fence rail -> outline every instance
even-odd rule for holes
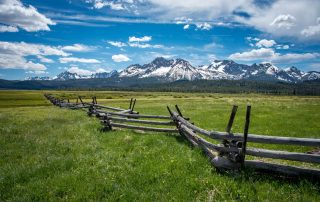
[[[320,139],[310,138],[299,138],[283,137],[259,135],[248,134],[250,115],[250,107],[247,112],[245,126],[245,130],[243,135],[237,134],[232,134],[231,131],[232,124],[235,114],[234,107],[227,127],[228,132],[223,132],[209,131],[196,126],[185,119],[181,113],[181,111],[176,105],[177,112],[173,111],[168,107],[169,112],[177,126],[180,133],[190,141],[192,145],[202,148],[211,159],[211,161],[215,167],[222,170],[225,169],[239,169],[246,167],[254,169],[280,173],[285,175],[306,176],[320,178],[320,170],[280,164],[262,162],[262,161],[245,160],[245,156],[247,155],[265,158],[279,159],[311,163],[320,163],[320,154],[313,154],[293,152],[272,150],[255,148],[246,148],[246,142],[253,142],[273,144],[284,144],[320,147]],[[222,144],[214,144],[204,139],[201,135],[217,140],[222,140]]]
[[[88,115],[92,116],[94,115],[100,119],[105,131],[109,131],[115,128],[122,128],[149,131],[172,133],[178,133],[184,137],[194,146],[200,147],[211,160],[212,165],[220,170],[230,169],[235,170],[239,170],[243,168],[249,168],[254,170],[272,172],[292,176],[306,176],[320,178],[320,170],[289,165],[284,165],[253,160],[246,160],[246,155],[264,158],[278,159],[320,164],[320,157],[319,153],[315,154],[272,150],[246,147],[247,142],[251,142],[269,144],[296,145],[314,147],[320,147],[320,139],[312,138],[303,138],[289,137],[271,136],[252,134],[249,133],[251,106],[247,106],[247,110],[245,122],[244,133],[232,133],[231,131],[238,107],[233,106],[225,132],[213,131],[206,130],[199,127],[190,122],[190,119],[183,116],[178,106],[175,106],[176,112],[167,107],[170,116],[161,115],[141,114],[134,110],[136,103],[136,99],[131,98],[128,109],[125,109],[117,107],[105,106],[97,103],[97,98],[92,96],[92,102],[83,102],[82,97],[78,97],[76,102],[71,103],[69,99],[60,99],[45,93],[45,97],[53,104],[61,107],[73,109],[88,109]],[[205,139],[203,136],[222,142],[219,144],[215,144]],[[162,128],[165,126],[172,126],[172,128]],[[137,125],[128,125],[130,124],[139,124]]]

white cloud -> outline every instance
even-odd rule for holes
[[[212,25],[208,24],[210,23],[204,22],[206,23],[197,23],[196,25],[197,29],[204,30],[208,30],[212,29]]]
[[[253,61],[262,60],[278,62],[296,62],[313,59],[318,58],[320,55],[319,53],[290,53],[284,54],[276,53],[273,49],[269,48],[262,48],[258,49],[254,49],[246,52],[230,54],[229,59],[235,60],[246,61]]]
[[[129,42],[147,42],[152,40],[152,37],[150,36],[144,36],[140,38],[139,37],[131,36],[129,38]]]
[[[0,32],[18,32],[19,31],[17,27],[11,26],[0,25]]]
[[[97,0],[91,0],[93,1],[88,1],[89,3],[93,3],[93,7],[96,9],[102,9],[102,8],[107,6],[111,9],[114,10],[123,10],[125,9],[121,3],[116,3],[111,1]]]
[[[22,42],[10,42],[0,41],[0,53],[8,53],[25,56],[32,55],[51,55],[66,56],[71,55],[56,47],[39,44],[34,44]]]
[[[136,43],[129,43],[130,48],[131,47],[144,48],[162,48],[165,46],[161,45],[157,45],[159,44],[153,45],[145,43],[144,44]]]
[[[290,46],[288,45],[282,45],[278,44],[280,45],[276,45],[276,49],[281,49],[286,50],[290,48]]]
[[[65,46],[61,48],[61,49],[65,51],[76,52],[85,52],[90,51],[94,49],[94,47],[86,46],[88,45],[79,44],[75,44],[71,46]]]
[[[99,60],[93,59],[80,58],[72,57],[62,57],[64,58],[59,58],[60,63],[70,63],[74,62],[79,63],[102,63]]]
[[[307,37],[309,37],[313,36],[320,35],[320,17],[318,17],[316,21],[317,25],[315,25],[309,26],[301,31],[301,34]],[[320,37],[320,36],[317,36],[319,37]]]
[[[303,40],[310,39],[305,37],[301,32],[302,30],[306,29],[310,26],[314,25],[316,20],[319,16],[320,4],[320,0],[309,0],[305,1],[297,0],[279,0],[277,1],[271,2],[269,6],[257,7],[259,6],[249,5],[244,10],[252,17],[248,18],[240,17],[241,16],[236,17],[235,20],[242,23],[253,27],[261,31],[266,32],[278,37],[286,36],[298,38]],[[316,37],[313,38],[317,39]]]
[[[276,55],[273,59],[272,57],[272,61],[279,62],[296,62],[308,60],[314,59],[320,57],[320,54],[318,53],[290,53],[281,55],[277,53],[276,54]]]
[[[246,52],[239,53],[235,53],[229,56],[229,59],[236,60],[249,61],[263,59],[268,59],[274,57],[274,53],[273,49],[267,48],[262,48],[258,49],[254,49],[250,51]]]
[[[143,42],[148,42],[152,40],[152,37],[150,36],[145,36],[138,38],[140,37],[131,36],[129,37],[129,41],[128,45],[131,47],[142,48],[164,48],[164,46],[162,45],[157,44],[155,45],[150,44],[146,43]]]
[[[130,61],[130,58],[125,55],[121,54],[117,54],[119,55],[114,55],[112,56],[112,60],[115,62],[123,62]]]
[[[20,69],[38,71],[42,71],[46,70],[46,66],[42,64],[38,63],[35,63],[31,61],[27,61],[25,58],[20,55],[15,55],[3,53],[0,53],[0,68],[5,69]]]
[[[57,47],[44,45],[40,44],[33,44],[22,42],[10,42],[0,41],[0,68],[9,69],[21,69],[35,71],[42,71],[46,70],[46,66],[42,64],[33,62],[25,58],[28,56],[35,56],[42,62],[48,63],[53,62],[51,59],[44,57],[45,56],[53,55],[58,56],[66,56],[70,55]]]
[[[185,29],[185,30],[190,28],[190,26],[191,25],[188,24],[184,25],[183,29]]]
[[[256,46],[260,48],[263,47],[264,47],[268,48],[273,46],[277,43],[273,40],[261,39],[263,40],[261,40],[256,43]]]
[[[44,15],[38,12],[36,8],[30,5],[28,6],[23,5],[20,1],[21,0],[1,0],[0,3],[0,23],[4,24],[9,26],[18,27],[27,31],[30,32],[40,31],[41,30],[48,31],[50,30],[49,25],[55,25],[55,23]]]
[[[270,26],[277,26],[278,28],[282,28],[289,29],[295,25],[296,18],[293,16],[289,14],[284,15],[284,14],[277,16],[270,24]]]
[[[122,4],[110,2],[109,5],[109,7],[113,10],[124,10],[125,9]]]
[[[188,24],[193,21],[192,20],[191,18],[183,17],[179,17],[175,18],[175,20],[176,24]]]
[[[44,56],[39,55],[37,56],[41,62],[46,63],[54,63],[54,61],[52,59],[44,57]]]
[[[75,73],[79,75],[91,75],[93,72],[89,70],[83,69],[81,69],[76,66],[71,66],[73,67],[70,67],[67,71],[71,73]]]
[[[103,8],[103,7],[107,6],[107,3],[105,2],[99,1],[95,1],[94,4],[94,8],[99,9]]]
[[[282,49],[289,49],[289,45],[283,45]]]
[[[195,0],[131,0],[130,5],[124,0],[110,0],[109,2],[117,3],[121,4],[128,17],[112,17],[72,16],[76,21],[76,18],[84,18],[93,21],[94,20],[113,22],[125,22],[138,23],[142,22],[153,23],[167,23],[190,24],[192,18],[192,24],[200,24],[207,23],[213,26],[239,26],[239,23],[252,27],[260,31],[269,33],[275,36],[284,36],[297,37],[301,39],[311,39],[300,33],[302,30],[306,29],[310,26],[315,26],[315,21],[319,16],[320,4],[320,0],[274,0],[270,1],[244,0],[207,0],[203,1]],[[315,35],[311,38],[316,39],[320,38]],[[100,0],[100,2],[107,2],[107,0]],[[87,0],[92,3],[95,0]],[[238,15],[243,12],[246,15]],[[138,19],[136,13],[140,14]]]
[[[106,42],[113,46],[121,48],[122,47],[128,46],[127,45],[127,44],[122,42],[116,41],[108,41]]]

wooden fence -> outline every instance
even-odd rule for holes
[[[54,104],[61,107],[65,107],[73,109],[80,109],[87,108],[89,117],[94,115],[99,118],[104,126],[103,130],[108,131],[114,128],[123,128],[141,130],[147,131],[177,133],[178,131],[176,127],[174,122],[172,121],[171,116],[157,115],[143,114],[139,114],[139,112],[133,111],[136,103],[136,99],[131,99],[128,109],[117,108],[108,106],[98,105],[96,97],[92,97],[92,102],[83,102],[82,97],[78,97],[76,103],[70,103],[70,100],[65,100],[56,98],[51,95],[45,94],[46,98],[50,100]],[[160,126],[172,126],[171,128],[167,127],[168,128],[158,127]],[[130,124],[124,124],[126,123],[132,123]],[[144,126],[148,124],[150,126]],[[77,101],[80,100],[80,102]]]
[[[243,134],[235,133],[231,132],[232,127],[238,106],[233,106],[229,120],[226,128],[226,132],[210,131],[201,128],[190,122],[189,118],[184,117],[177,105],[175,106],[176,112],[167,107],[170,116],[158,115],[140,114],[134,110],[136,99],[131,99],[128,109],[117,108],[98,104],[96,97],[92,97],[92,102],[84,102],[81,96],[77,98],[76,102],[71,102],[67,99],[59,99],[49,94],[45,94],[46,98],[55,105],[72,109],[88,109],[88,116],[94,115],[100,119],[104,127],[103,131],[109,131],[115,128],[123,128],[149,131],[173,133],[179,133],[189,141],[193,146],[200,147],[210,159],[211,163],[219,170],[239,170],[246,168],[267,172],[279,173],[288,176],[304,176],[320,178],[320,170],[289,165],[284,165],[254,160],[247,160],[246,155],[264,158],[269,158],[320,164],[320,157],[319,153],[303,153],[253,148],[247,147],[247,142],[271,144],[293,145],[315,147],[320,147],[320,139],[310,138],[299,138],[258,135],[249,133],[251,106],[247,106],[245,125]],[[215,144],[205,139],[205,137],[220,141],[220,144]]]
[[[320,139],[308,138],[298,138],[286,137],[270,136],[251,134],[248,133],[249,130],[251,106],[247,106],[246,118],[244,130],[244,134],[234,134],[230,132],[237,109],[237,105],[233,107],[227,127],[225,132],[211,131],[205,130],[196,126],[183,117],[178,106],[176,106],[177,112],[173,111],[169,108],[168,109],[181,135],[185,137],[195,146],[201,147],[210,158],[213,165],[217,168],[221,170],[229,169],[234,170],[238,170],[245,167],[256,170],[281,173],[281,174],[295,176],[308,176],[320,178],[320,170],[287,165],[283,165],[253,160],[246,160],[246,155],[266,158],[279,159],[312,163],[320,163],[320,154],[315,154],[281,151],[263,149],[253,148],[247,148],[247,142],[263,143],[268,144],[275,144],[294,145],[305,146],[320,147]],[[207,137],[212,139],[221,141],[221,144],[214,144],[203,137]]]

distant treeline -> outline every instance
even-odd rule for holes
[[[0,89],[17,89],[40,90],[113,90],[120,91],[118,90],[133,91],[152,91],[175,92],[196,92],[219,93],[255,93],[270,94],[293,95],[320,95],[320,80],[302,82],[300,83],[272,82],[245,80],[199,80],[191,81],[183,80],[165,83],[151,78],[142,79],[132,78],[109,78],[107,79],[94,79],[78,80],[56,81],[16,81],[0,80]]]

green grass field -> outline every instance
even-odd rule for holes
[[[109,132],[100,132],[101,126],[98,119],[87,116],[85,111],[62,109],[51,105],[43,96],[44,91],[0,91],[0,201],[85,201],[89,200],[132,201],[289,201],[320,201],[320,183],[305,179],[291,180],[264,174],[245,172],[237,174],[219,173],[211,166],[206,156],[198,148],[191,148],[187,141],[176,134],[141,132],[123,129]],[[63,97],[73,98],[78,95],[96,96],[101,104],[127,108],[131,97],[137,98],[136,110],[141,113],[169,115],[165,106],[179,104],[185,116],[190,117],[195,124],[203,128],[224,131],[233,104],[240,105],[232,131],[243,132],[246,104],[252,104],[250,133],[285,136],[320,138],[320,97],[267,96],[252,94],[212,94],[162,93],[83,91],[79,92],[63,91],[51,91],[50,93]],[[255,147],[305,152],[316,148],[274,145],[262,145],[249,143],[248,147]],[[320,165],[263,159],[268,161],[320,168]]]

